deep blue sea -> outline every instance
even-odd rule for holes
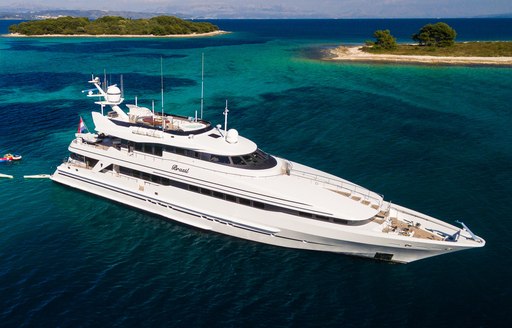
[[[512,255],[512,68],[348,63],[322,61],[315,58],[316,50],[340,44],[364,43],[376,29],[390,29],[400,42],[410,42],[410,36],[430,20],[220,20],[212,22],[233,33],[215,37],[182,39],[0,38],[0,153],[13,152],[23,154],[23,161],[0,165],[0,173],[14,175],[14,179],[0,179],[0,327],[501,327],[510,326]],[[205,56],[204,98],[206,119],[222,124],[226,98],[230,109],[229,125],[253,140],[265,151],[330,172],[384,194],[385,198],[450,222],[461,220],[488,242],[484,248],[436,257],[403,266],[340,255],[280,248],[198,230],[44,180],[24,180],[22,175],[52,173],[65,156],[81,115],[92,129],[90,111],[98,108],[80,91],[89,87],[90,74],[106,75],[114,83],[123,74],[126,103],[132,103],[137,95],[139,104],[160,106],[160,59],[164,61],[165,111],[191,116],[200,108],[201,82],[201,55]],[[457,19],[445,21],[457,30],[459,40],[512,40],[512,19]],[[11,21],[0,21],[0,32],[5,34]]]

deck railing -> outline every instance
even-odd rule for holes
[[[357,196],[361,197],[361,200],[366,200],[373,204],[377,204],[381,207],[383,200],[383,196],[369,190],[356,184],[345,181],[338,179],[334,179],[330,177],[315,174],[295,169],[291,166],[289,171],[290,175],[306,179],[316,184],[321,184],[330,188],[334,187],[336,191],[343,193],[347,193],[347,196]]]

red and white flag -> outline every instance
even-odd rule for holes
[[[80,115],[80,119],[77,132],[80,133],[85,133],[83,132],[88,131],[88,129],[85,124],[81,116]]]

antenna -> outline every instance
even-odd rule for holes
[[[223,114],[225,117],[224,128],[224,132],[227,133],[227,127],[228,111],[229,113],[228,106],[228,101],[226,98],[226,105],[225,110]]]
[[[154,127],[154,122],[155,118],[154,115],[155,115],[154,100],[152,100],[152,113],[153,111],[152,122],[152,123]]]
[[[106,73],[106,69],[104,69],[104,75],[103,86],[103,90],[106,92],[108,84],[107,83]]]
[[[164,90],[163,73],[163,59],[161,55],[160,67],[161,69],[161,103],[162,115],[163,117],[164,107]]]
[[[121,73],[120,79],[121,95],[122,98],[124,98],[124,85],[123,80],[123,76]]]
[[[201,121],[203,118],[203,113],[204,95],[204,53],[202,53],[202,66],[201,85],[201,96],[200,111],[200,115]]]

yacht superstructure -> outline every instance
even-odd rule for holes
[[[92,112],[96,133],[79,132],[69,146],[70,155],[66,162],[59,165],[51,177],[54,181],[128,205],[195,227],[258,242],[285,247],[333,252],[404,263],[450,252],[485,246],[485,241],[471,232],[463,223],[461,228],[384,200],[381,195],[341,178],[264,152],[252,141],[239,135],[236,129],[226,129],[228,110],[226,105],[224,128],[202,119],[157,113],[147,108],[129,104],[126,111],[120,107],[124,100],[118,87],[114,84],[103,90],[99,78],[94,78],[90,82],[98,93],[88,92],[89,97],[100,97],[101,112]]]

